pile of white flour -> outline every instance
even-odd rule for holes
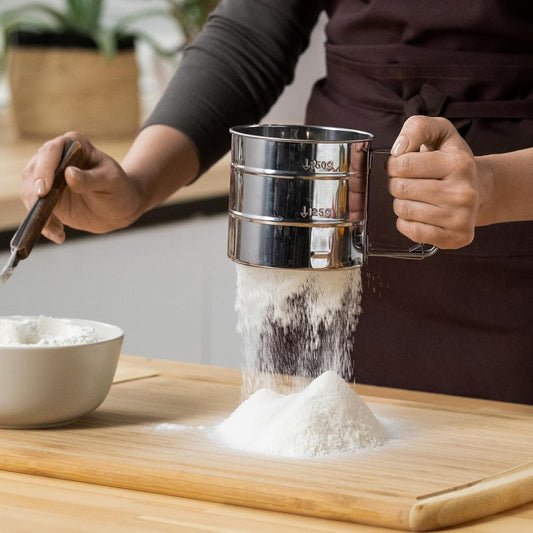
[[[0,318],[0,346],[67,346],[93,343],[101,340],[96,333],[95,329],[89,326],[78,325],[69,320],[43,316],[31,317],[14,316],[10,317]]]
[[[243,402],[232,415],[216,428],[216,436],[229,447],[260,454],[300,458],[348,453],[381,445],[387,438],[386,431],[363,401],[346,382],[352,374],[351,361],[353,338],[360,312],[361,286],[361,269],[314,271],[267,269],[237,265],[237,293],[236,297],[237,329],[241,336],[243,356]]]
[[[386,431],[364,402],[342,378],[331,370],[322,374],[301,391],[287,395],[282,395],[268,389],[262,389],[256,392],[237,408],[230,417],[220,424],[216,429],[219,439],[230,447],[252,453],[297,458],[332,455],[353,452],[382,445],[388,437]]]

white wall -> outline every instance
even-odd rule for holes
[[[194,218],[187,221],[129,230],[107,235],[76,239],[62,245],[37,246],[29,257],[20,263],[9,280],[0,287],[0,316],[13,314],[84,318],[112,323],[125,329],[124,353],[160,358],[236,367],[240,366],[239,340],[235,332],[235,314],[233,309],[235,290],[235,266],[226,256],[227,218],[224,214],[211,217]],[[8,253],[0,254],[0,266],[8,260]]]

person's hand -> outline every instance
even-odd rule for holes
[[[393,208],[397,218],[397,230],[414,241],[432,244],[444,249],[456,249],[472,243],[481,207],[489,195],[490,179],[482,173],[468,145],[448,120],[438,117],[415,116],[408,118],[393,146],[387,167],[390,178],[389,190],[394,198]]]
[[[127,226],[133,222],[139,215],[141,192],[135,181],[130,179],[118,163],[109,156],[98,150],[83,136],[74,132],[69,132],[45,143],[32,158],[23,170],[21,197],[27,209],[31,208],[38,196],[44,196],[50,189],[56,168],[60,161],[64,144],[68,139],[77,140],[82,144],[83,162],[77,167],[70,166],[65,170],[66,187],[59,202],[43,231],[43,235],[57,243],[63,242],[65,238],[64,225],[95,233],[102,233]]]

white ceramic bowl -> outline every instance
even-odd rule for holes
[[[34,344],[16,345],[3,345],[0,338],[0,428],[33,428],[63,425],[72,422],[96,409],[104,400],[108,394],[114,377],[122,345],[124,333],[121,329],[115,326],[93,321],[77,319],[68,319],[69,322],[77,326],[93,328],[99,340],[91,343],[60,346],[42,346]],[[0,317],[14,319],[37,319],[40,317]]]

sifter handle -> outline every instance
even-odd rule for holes
[[[390,149],[373,149],[370,154],[371,158],[367,187],[366,216],[366,237],[365,248],[367,256],[380,256],[407,259],[421,259],[436,254],[438,247],[423,243],[415,243],[400,233],[396,228],[396,216],[392,208],[392,198],[388,190],[388,183],[389,177],[386,172],[386,162],[390,154]]]
[[[64,173],[67,167],[78,161],[81,155],[81,142],[69,140],[64,145],[62,158],[55,172],[53,184],[48,194],[37,199],[24,220],[18,228],[11,241],[11,248],[12,252],[16,252],[18,261],[28,257],[34,245],[38,240],[45,225],[61,196],[66,184]]]

